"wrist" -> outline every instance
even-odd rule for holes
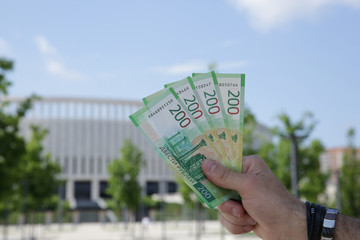
[[[334,239],[341,239],[341,233],[340,229],[347,231],[348,231],[347,226],[345,223],[345,219],[343,218],[346,217],[342,214],[340,212],[337,216],[336,221],[336,223],[334,231]]]
[[[356,240],[360,239],[360,231],[359,233],[360,225],[360,219],[357,219],[352,217],[346,216],[340,213],[337,215],[334,236],[334,240],[340,240],[344,239],[349,240]]]
[[[284,224],[284,234],[281,239],[289,239],[306,240],[308,239],[307,235],[307,231],[306,210],[306,204],[296,199],[296,201],[293,205],[291,209],[292,210],[288,212],[289,216]]]

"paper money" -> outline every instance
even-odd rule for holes
[[[203,160],[207,158],[221,161],[221,160],[197,126],[193,122],[192,118],[179,102],[174,93],[169,90],[166,90],[153,99],[147,106],[130,116],[131,120],[146,137],[161,157],[181,178],[196,194],[198,198],[212,209],[237,194],[232,191],[223,189],[213,184],[206,178],[201,169],[201,164]]]
[[[168,84],[164,85],[165,89],[163,89],[155,93],[143,98],[144,105],[147,105],[153,100],[160,96],[164,92],[168,89],[173,89],[174,94],[178,96],[179,102],[185,110],[186,109],[189,112],[193,118],[193,120],[196,125],[200,130],[211,146],[215,151],[219,157],[223,160],[224,165],[231,168],[232,166],[229,160],[226,156],[226,153],[214,128],[211,128],[209,123],[211,120],[206,111],[200,107],[200,104],[189,82],[190,77]]]
[[[235,166],[237,172],[242,172],[242,163],[243,141],[244,112],[244,98],[245,78],[245,74],[216,74],[216,76],[223,105],[227,120],[233,146],[234,146],[235,154],[234,158]]]
[[[175,95],[179,96],[180,102],[183,106],[194,118],[194,122],[197,126],[202,132],[207,139],[209,139],[212,146],[218,154],[222,159],[225,165],[230,168],[232,166],[231,163],[227,157],[226,153],[220,140],[217,134],[216,135],[216,130],[211,123],[211,119],[206,111],[201,106],[200,100],[195,96],[197,95],[194,91],[189,82],[191,79],[189,76],[188,78],[169,84],[165,85],[165,87],[169,87],[173,89]]]
[[[195,76],[191,79],[188,80],[193,89],[195,93],[200,100],[201,107],[207,112],[210,119],[209,123],[212,129],[215,129],[216,134],[219,138],[223,148],[227,156],[226,156],[231,165],[231,168],[235,170],[235,165],[234,161],[236,154],[234,147],[231,141],[230,132],[228,128],[228,123],[225,117],[224,108],[222,105],[221,95],[219,94],[219,90],[217,85],[215,73],[211,72]]]
[[[242,172],[243,133],[244,117],[244,98],[245,78],[245,74],[226,74],[216,73],[215,75],[219,90],[219,94],[221,97],[222,105],[224,109],[223,113],[228,122],[228,128],[229,128],[234,151],[235,151],[234,161],[235,165],[235,170],[238,172]],[[193,73],[193,76],[197,76],[203,73]]]

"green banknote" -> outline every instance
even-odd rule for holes
[[[203,74],[194,76],[189,82],[193,89],[198,99],[202,108],[207,112],[210,118],[209,123],[213,129],[215,129],[216,133],[219,138],[221,143],[224,150],[227,155],[227,159],[230,161],[232,169],[236,170],[234,159],[235,159],[236,153],[232,141],[227,119],[225,116],[224,108],[222,104],[221,96],[219,93],[219,89],[217,84],[216,77],[214,72],[211,72]]]
[[[188,78],[169,84],[165,85],[165,87],[170,87],[170,89],[173,89],[175,95],[178,96],[179,101],[187,111],[191,114],[194,119],[194,122],[202,132],[209,140],[215,150],[223,160],[224,164],[229,168],[233,167],[228,159],[224,149],[217,134],[215,129],[211,123],[211,119],[208,113],[200,106],[199,99],[197,98],[195,93],[189,82],[191,79],[189,76]]]
[[[232,197],[236,197],[237,193],[229,190],[223,189],[213,184],[206,178],[201,169],[201,164],[204,159],[209,158],[221,161],[209,144],[209,143],[197,126],[193,122],[192,118],[179,102],[175,95],[169,89],[160,94],[144,108],[129,117],[135,125],[146,137],[160,156],[181,178],[195,193],[200,199],[203,202],[211,208],[213,208],[224,202]]]
[[[232,143],[234,147],[235,153],[235,163],[236,171],[242,172],[242,163],[243,141],[244,112],[244,98],[245,78],[245,74],[216,74],[216,77],[225,113],[228,123],[228,127],[230,132]]]
[[[229,74],[217,73],[215,74],[219,89],[219,92],[221,96],[222,102],[230,131],[232,142],[234,144],[235,156],[234,162],[235,162],[236,171],[241,172],[242,170],[243,137],[244,113],[244,100],[245,78],[245,74]],[[193,77],[194,76],[200,75],[204,73],[193,73]]]
[[[199,101],[196,97],[194,91],[191,86],[188,80],[190,77],[168,84],[163,85],[165,88],[144,98],[143,99],[144,104],[147,105],[153,100],[157,98],[162,94],[169,89],[173,89],[175,95],[178,96],[179,102],[188,112],[192,117],[194,122],[203,134],[208,141],[211,146],[217,154],[223,161],[224,165],[228,167],[228,168],[232,168],[232,165],[226,156],[227,156],[223,148],[219,138],[214,128],[211,128],[209,123],[211,120],[207,112],[203,110],[200,106]]]

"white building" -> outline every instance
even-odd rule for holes
[[[67,180],[63,195],[75,209],[79,203],[84,203],[88,200],[100,203],[102,198],[106,197],[105,191],[108,177],[107,168],[112,160],[120,156],[119,151],[125,139],[129,138],[143,153],[143,157],[146,163],[139,176],[139,182],[146,190],[147,194],[158,193],[162,191],[176,192],[176,186],[172,172],[161,159],[127,117],[144,105],[140,102],[134,101],[91,99],[69,98],[44,98],[36,102],[21,124],[21,130],[26,138],[30,138],[31,132],[29,126],[35,124],[47,129],[49,133],[44,142],[45,151],[51,153],[53,159],[56,159],[62,168],[61,178]],[[7,98],[11,103],[7,111],[14,111],[19,103],[25,99],[18,98]]]

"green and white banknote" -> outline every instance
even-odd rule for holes
[[[226,156],[231,165],[230,165],[232,169],[236,170],[235,163],[236,152],[232,143],[230,132],[227,119],[224,112],[224,108],[222,105],[221,95],[219,93],[219,89],[216,81],[216,77],[214,72],[197,75],[192,78],[188,79],[188,80],[194,91],[200,101],[200,105],[207,113],[209,117],[209,123],[211,127],[219,138],[223,148],[225,150]]]
[[[228,74],[216,73],[215,76],[221,98],[222,104],[224,110],[223,114],[224,114],[228,124],[227,127],[229,129],[233,146],[232,150],[236,151],[234,157],[235,169],[238,172],[242,172],[242,163],[243,141],[244,112],[244,98],[245,78],[245,74]],[[193,76],[201,75],[201,73],[193,73]]]
[[[226,153],[213,125],[209,116],[209,115],[201,106],[200,100],[195,96],[197,95],[194,91],[190,83],[191,79],[189,76],[188,78],[169,84],[165,85],[165,87],[169,87],[174,90],[174,94],[178,96],[180,100],[180,104],[182,104],[185,109],[193,116],[195,123],[202,132],[205,137],[209,139],[213,146],[213,147],[222,159],[224,164],[228,167],[231,168],[231,163],[227,157]]]
[[[182,106],[192,117],[194,122],[199,129],[220,158],[223,160],[223,164],[231,169],[232,165],[226,155],[219,138],[214,128],[211,128],[209,122],[210,118],[207,113],[207,112],[202,109],[194,91],[191,86],[189,82],[190,77],[186,77],[188,78],[164,85],[165,89],[163,89],[155,93],[143,98],[144,105],[147,105],[162,94],[169,89],[173,89],[174,94],[178,97],[179,102]]]
[[[154,148],[160,156],[179,177],[193,190],[200,200],[212,209],[230,198],[240,199],[238,194],[230,190],[223,189],[211,183],[202,172],[201,165],[202,161],[208,158],[218,161],[227,167],[235,171],[242,172],[243,129],[244,125],[244,96],[245,74],[226,74],[211,72],[207,73],[195,73],[190,77],[165,85],[165,88],[144,98],[145,107],[130,116],[132,121]]]
[[[201,166],[202,161],[207,158],[222,161],[208,140],[194,122],[194,119],[179,101],[178,96],[173,89],[167,89],[158,94],[146,106],[130,116],[130,118],[135,125],[145,136],[160,156],[180,177],[195,193],[201,201],[211,208],[213,208],[233,197],[236,197],[237,193],[230,190],[223,189],[211,183],[206,177],[202,171]]]
[[[225,116],[227,120],[232,142],[235,152],[234,160],[235,166],[237,172],[242,172],[242,163],[243,141],[244,114],[244,98],[245,78],[245,74],[216,74],[216,77],[222,101],[222,104],[224,108]]]

